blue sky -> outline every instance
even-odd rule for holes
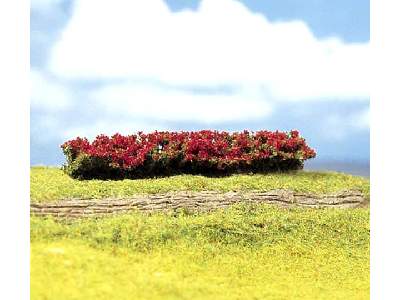
[[[317,160],[344,160],[369,161],[369,102],[368,79],[369,29],[369,1],[324,1],[320,0],[242,1],[227,0],[173,1],[151,0],[141,1],[115,0],[93,1],[31,0],[31,164],[61,165],[64,159],[59,146],[65,140],[79,136],[93,137],[100,133],[112,134],[117,131],[126,134],[138,131],[215,129],[224,130],[284,130],[297,129],[317,151]]]

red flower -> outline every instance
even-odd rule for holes
[[[287,159],[298,159],[302,161],[316,156],[315,151],[308,146],[297,130],[293,130],[288,133],[276,131],[272,132],[263,130],[253,133],[245,130],[241,133],[232,133],[204,130],[196,132],[155,132],[147,134],[140,132],[136,135],[123,136],[117,133],[110,137],[99,134],[91,144],[86,138],[78,138],[66,142],[60,146],[69,158],[69,160],[74,160],[80,153],[106,160],[111,166],[118,166],[123,169],[130,170],[141,168],[147,159],[155,161],[165,158],[170,160],[179,159],[193,163],[201,161],[214,165],[219,169],[223,170],[230,166],[234,166],[241,162],[251,165],[254,160],[263,160],[272,158]]]

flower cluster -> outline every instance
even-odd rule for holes
[[[258,131],[254,133],[247,131],[231,133],[206,130],[194,132],[155,132],[147,134],[140,132],[133,135],[123,136],[118,133],[110,137],[101,134],[91,143],[85,138],[78,138],[66,142],[61,146],[67,157],[68,164],[72,165],[81,156],[92,159],[92,161],[102,162],[102,167],[106,166],[120,171],[125,174],[137,174],[142,168],[148,175],[154,173],[164,173],[195,172],[200,173],[208,171],[212,172],[259,171],[267,171],[271,169],[301,168],[304,160],[315,157],[315,151],[308,146],[296,130],[285,132]]]

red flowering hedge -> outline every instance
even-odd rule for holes
[[[254,133],[246,131],[234,133],[204,130],[196,132],[155,132],[147,134],[142,133],[126,136],[116,134],[111,137],[100,135],[91,143],[85,138],[78,138],[65,142],[61,147],[67,159],[64,169],[71,177],[80,179],[101,178],[137,178],[153,176],[162,176],[182,173],[220,175],[233,173],[281,171],[299,169],[303,167],[304,160],[315,157],[315,151],[309,147],[296,130],[288,132],[281,132],[259,131]]]

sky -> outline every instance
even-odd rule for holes
[[[318,154],[316,160],[369,161],[369,1],[290,0],[268,1],[203,0],[199,1],[157,0],[136,1],[132,0],[31,0],[30,48],[31,62],[31,110],[30,127],[31,165],[60,165],[65,161],[59,145],[65,141],[81,135],[92,139],[99,134],[131,134],[138,131],[169,130],[175,131],[209,129],[232,131],[253,130],[286,130],[297,129]]]

